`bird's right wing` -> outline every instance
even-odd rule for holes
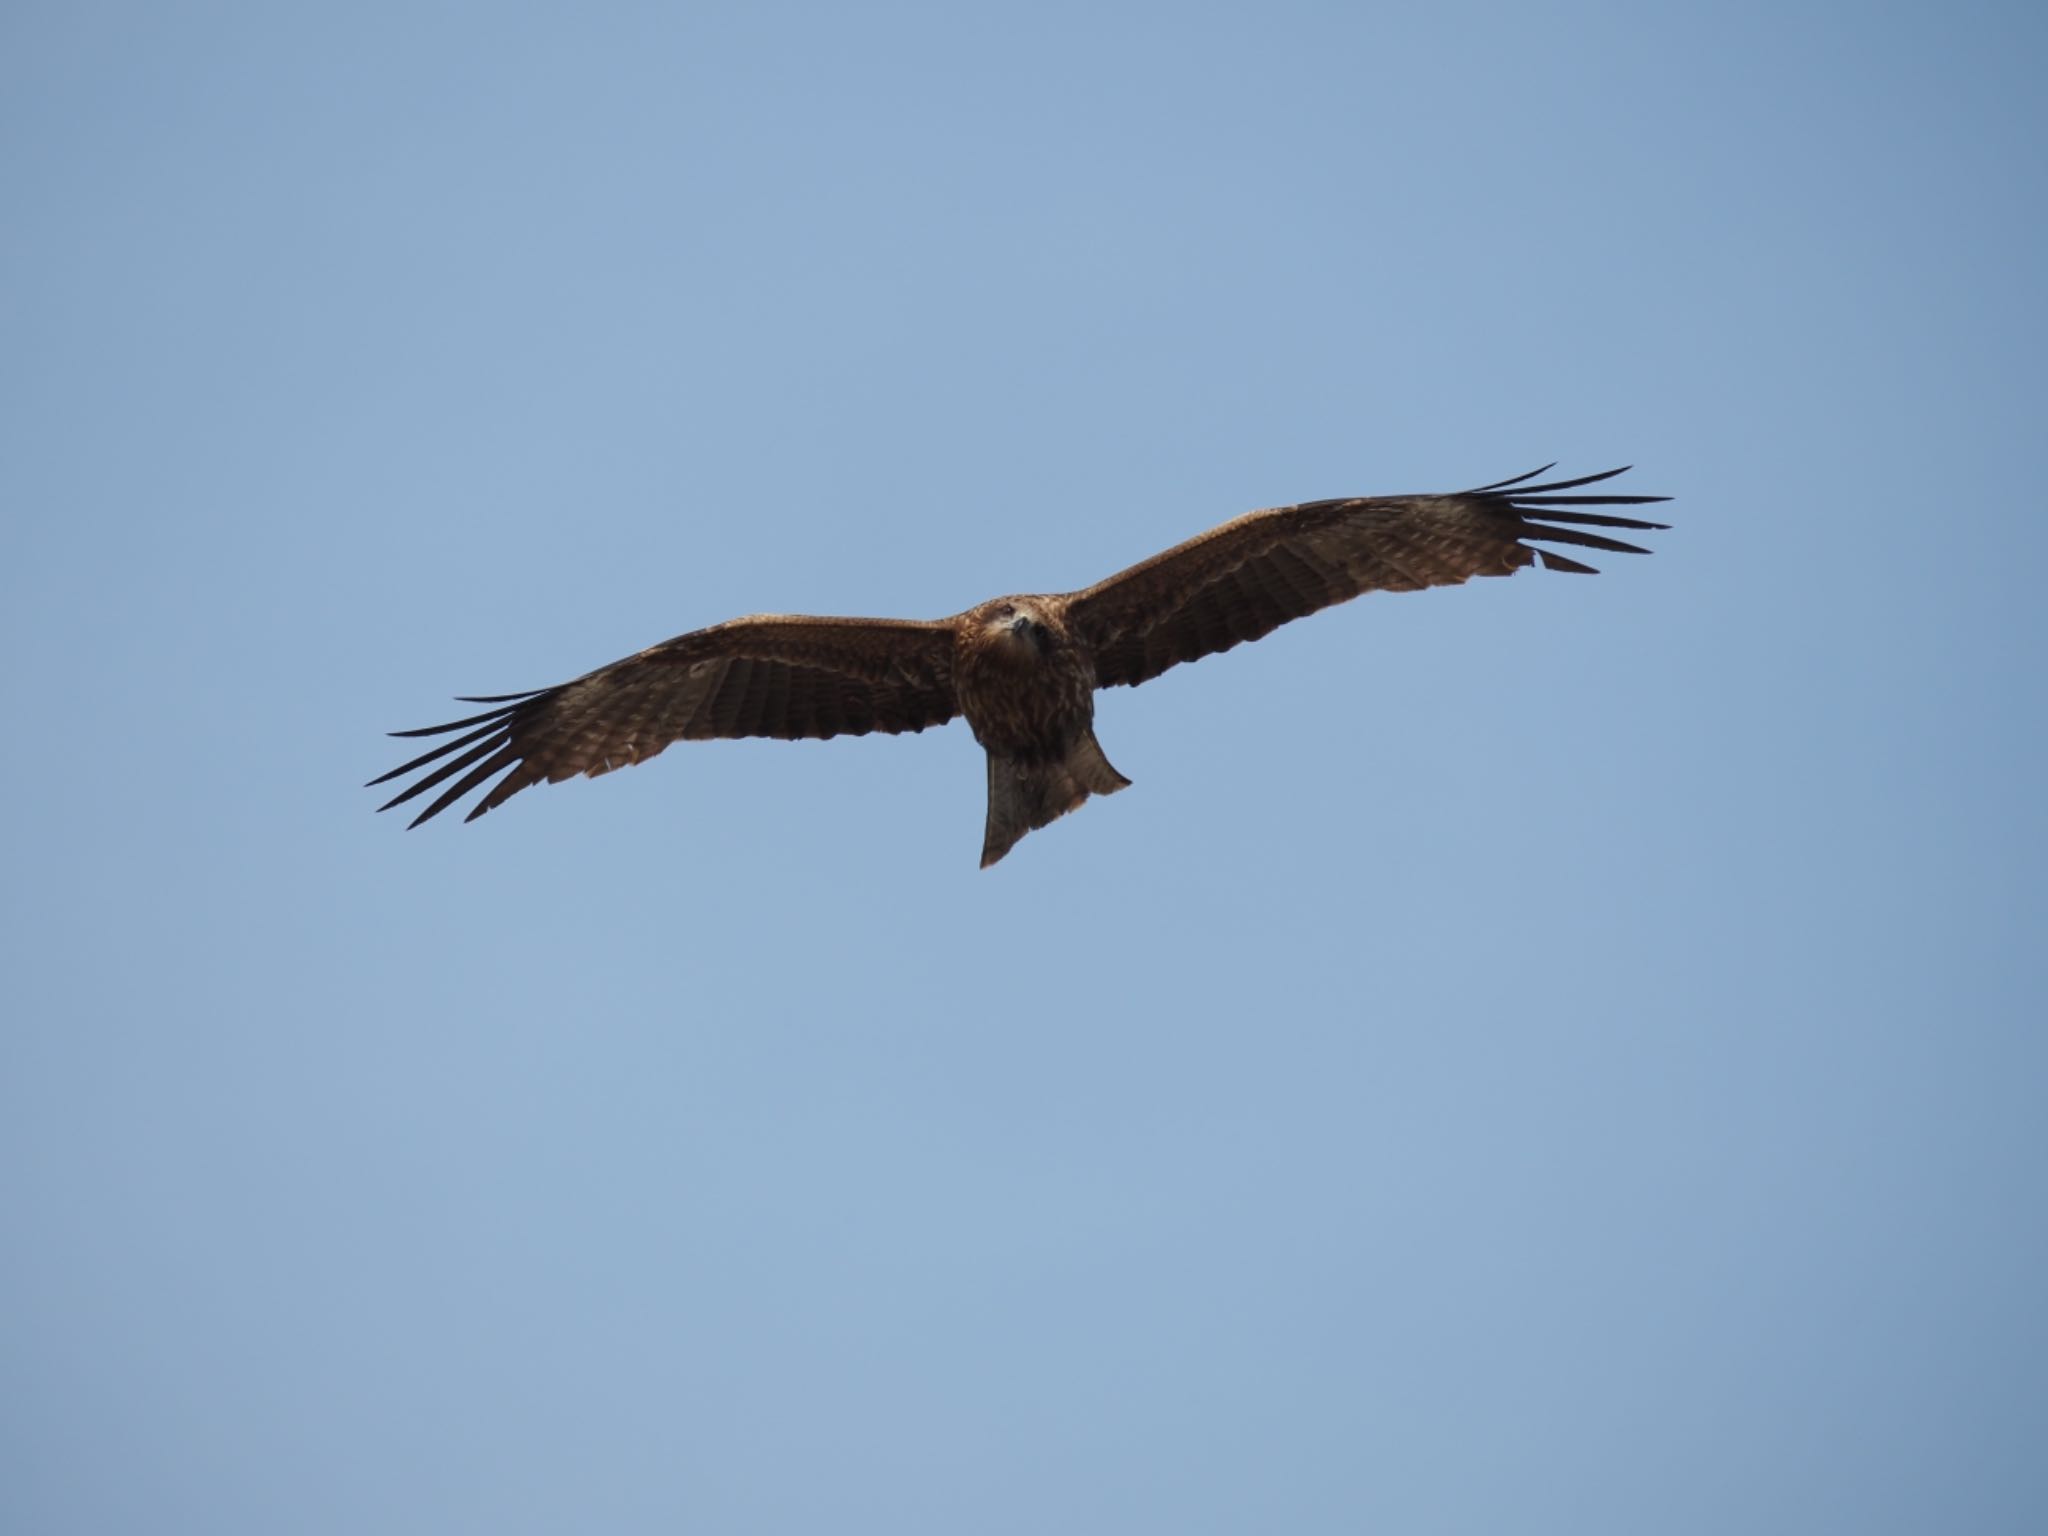
[[[509,769],[467,814],[472,821],[529,785],[603,773],[649,759],[676,740],[757,736],[791,739],[918,731],[950,720],[959,711],[952,681],[952,632],[943,622],[756,614],[677,637],[558,686],[525,694],[464,698],[499,707],[448,724],[392,733],[403,738],[463,734],[369,782],[378,785],[439,763],[379,809],[388,809],[455,778],[411,823],[416,827],[505,769]]]

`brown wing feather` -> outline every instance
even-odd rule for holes
[[[942,622],[763,615],[739,619],[677,637],[556,687],[525,694],[467,699],[500,707],[445,725],[392,733],[405,738],[463,733],[370,782],[375,785],[436,765],[379,809],[388,809],[455,779],[412,823],[416,827],[504,771],[465,819],[473,820],[531,784],[605,772],[649,759],[676,740],[760,736],[791,739],[915,731],[950,720],[958,710],[951,675],[951,630]]]
[[[1068,621],[1092,644],[1099,686],[1141,683],[1172,667],[1266,635],[1283,623],[1371,591],[1404,591],[1461,583],[1474,576],[1507,575],[1540,559],[1550,569],[1592,574],[1593,567],[1522,541],[1535,540],[1617,552],[1648,552],[1588,527],[1654,530],[1667,526],[1585,508],[1660,502],[1666,497],[1571,494],[1624,472],[1617,471],[1545,484],[1525,484],[1544,470],[1462,493],[1320,501],[1249,513],[1066,598]]]

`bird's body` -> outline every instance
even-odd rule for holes
[[[1019,595],[991,601],[965,613],[953,624],[955,690],[963,715],[985,749],[1022,762],[1035,762],[1062,755],[1073,739],[1091,725],[1096,678],[1089,649],[1067,626],[1061,597]]]
[[[1113,793],[1129,784],[1104,758],[1092,730],[1097,679],[1089,644],[1068,625],[1064,597],[1021,595],[991,601],[965,613],[954,627],[954,686],[964,716],[988,756],[989,803],[982,866],[997,862],[1022,835],[1077,807],[1092,793]]]
[[[1094,696],[1100,687],[1140,684],[1170,667],[1260,637],[1288,620],[1372,590],[1411,590],[1511,572],[1536,562],[1576,573],[1592,569],[1522,538],[1639,554],[1642,549],[1577,525],[1645,530],[1664,526],[1584,508],[1661,501],[1663,497],[1567,494],[1623,471],[1540,485],[1523,485],[1532,475],[1448,496],[1386,497],[1308,503],[1247,514],[1078,593],[1000,597],[939,621],[757,615],[685,634],[550,690],[468,700],[500,706],[463,720],[398,736],[461,734],[371,783],[440,764],[382,807],[396,805],[461,774],[413,823],[426,820],[502,772],[468,816],[473,820],[530,784],[604,772],[651,758],[675,740],[741,736],[806,737],[918,730],[963,716],[988,755],[989,810],[981,863],[995,863],[1027,832],[1129,782],[1109,764],[1093,734]]]

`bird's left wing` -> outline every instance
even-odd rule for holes
[[[388,809],[455,778],[412,822],[415,827],[505,770],[464,819],[473,820],[531,784],[602,773],[650,759],[676,740],[757,736],[791,739],[919,730],[943,723],[958,713],[952,678],[951,630],[942,622],[758,614],[682,635],[553,688],[522,694],[463,699],[499,707],[444,725],[392,733],[403,738],[462,734],[369,782],[377,785],[439,763],[379,809]]]
[[[1628,554],[1648,551],[1589,528],[1656,530],[1666,525],[1586,509],[1660,502],[1668,497],[1576,493],[1625,472],[1621,469],[1575,479],[1528,485],[1542,470],[1457,494],[1328,500],[1252,512],[1066,598],[1068,622],[1091,644],[1099,686],[1141,683],[1172,667],[1266,635],[1283,623],[1368,592],[1413,590],[1513,572],[1538,561],[1555,570],[1593,574],[1593,568],[1525,539]]]

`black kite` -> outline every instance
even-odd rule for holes
[[[793,739],[921,730],[964,715],[987,755],[988,809],[981,865],[994,864],[1027,832],[1129,782],[1106,760],[1091,728],[1096,689],[1142,683],[1177,665],[1262,637],[1285,622],[1372,591],[1408,591],[1512,573],[1539,560],[1549,569],[1590,574],[1593,568],[1524,539],[1616,552],[1648,552],[1587,527],[1653,531],[1667,526],[1583,509],[1664,501],[1667,497],[1572,493],[1624,470],[1530,486],[1539,471],[1457,494],[1323,500],[1246,514],[1077,593],[999,597],[940,621],[753,615],[682,635],[551,689],[462,700],[496,706],[462,721],[394,734],[405,738],[464,733],[370,782],[377,785],[447,758],[379,809],[389,809],[455,777],[411,824],[427,820],[502,772],[465,819],[474,820],[528,786],[642,763],[678,740],[759,736]]]

